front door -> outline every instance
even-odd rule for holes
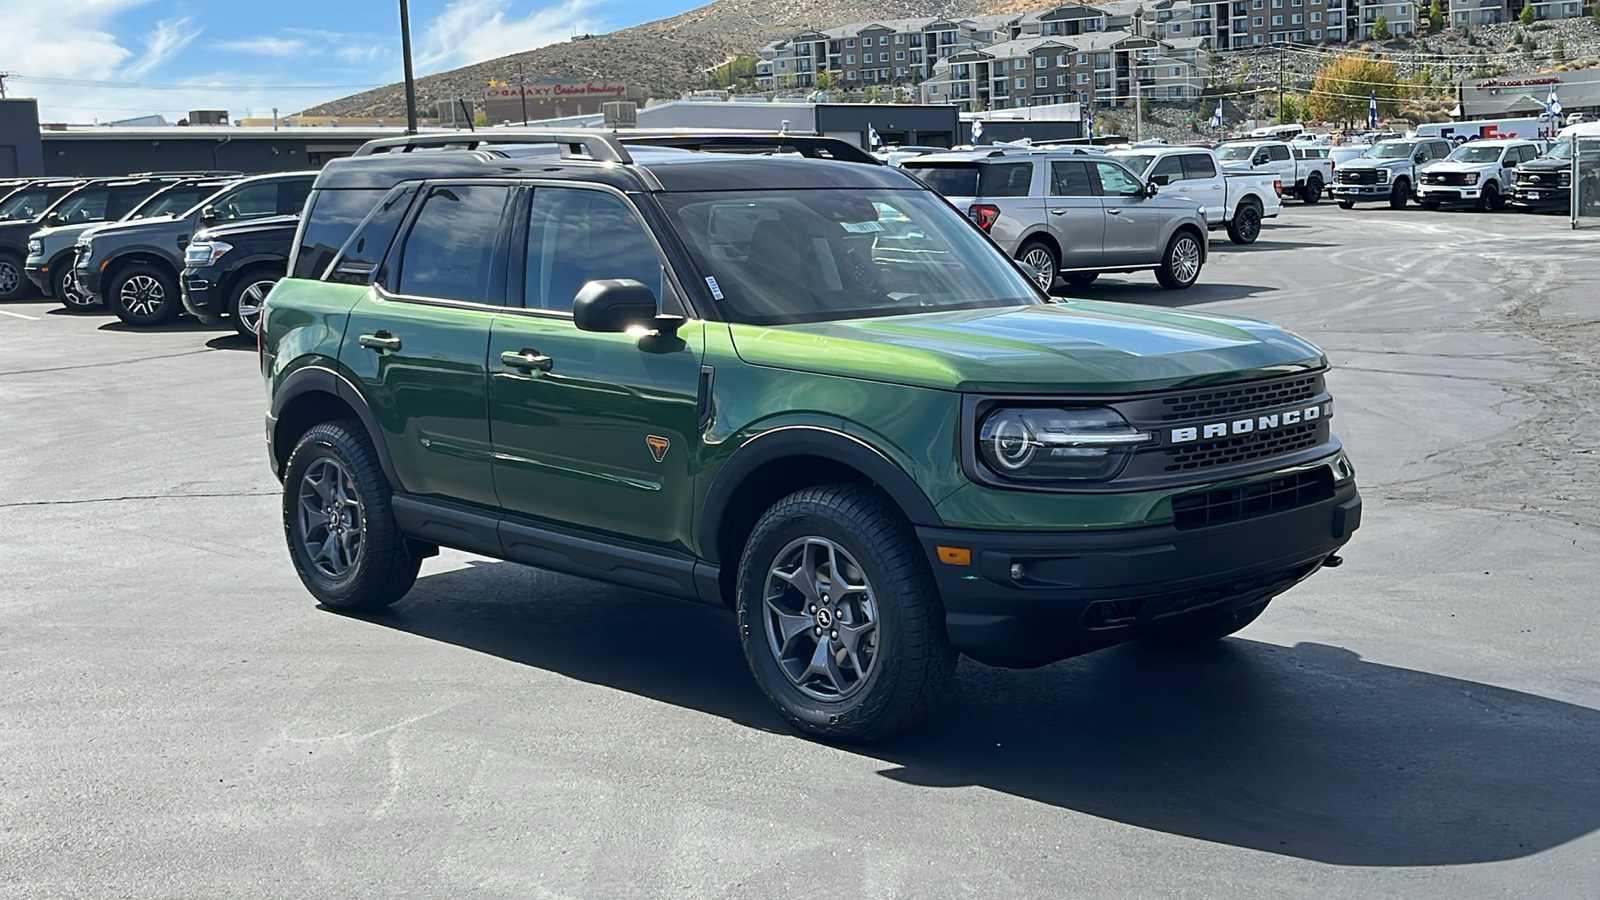
[[[381,284],[373,285],[351,313],[339,361],[359,379],[359,386],[384,435],[401,488],[407,493],[492,508],[497,504],[493,480],[486,363],[491,327],[505,292],[502,222],[513,189],[508,184],[430,185],[417,215],[392,254]]]
[[[1147,265],[1158,261],[1163,248],[1158,246],[1165,217],[1170,214],[1156,199],[1147,197],[1142,183],[1120,164],[1107,161],[1096,161],[1088,164],[1100,190],[1100,202],[1104,211],[1104,258],[1107,266]]]
[[[704,340],[702,323],[690,320],[675,336],[581,332],[570,319],[574,297],[588,280],[635,278],[657,291],[667,312],[682,312],[658,249],[636,211],[624,196],[604,189],[569,186],[533,186],[523,207],[526,227],[518,230],[527,261],[521,279],[523,306],[496,317],[488,351],[495,482],[501,506],[510,513],[592,533],[646,541],[664,549],[686,551],[692,546],[694,482],[698,426],[697,397]]]
[[[1058,160],[1051,163],[1049,195],[1046,208],[1048,215],[1046,223],[1061,249],[1061,266],[1063,270],[1093,268],[1102,264],[1102,258],[1105,216],[1095,190],[1093,179],[1086,162],[1079,160]]]

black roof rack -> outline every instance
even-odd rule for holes
[[[124,177],[135,178],[168,177],[202,178],[221,177],[242,177],[245,173],[235,170],[173,170],[171,171],[156,171],[132,173]]]
[[[563,159],[585,158],[600,162],[630,164],[634,161],[620,141],[610,134],[598,133],[505,131],[492,133],[480,132],[412,135],[370,141],[357,150],[354,156],[360,157],[384,154],[409,153],[421,150],[475,150],[496,145],[552,144],[558,146]]]
[[[875,165],[884,165],[882,161],[853,144],[837,138],[818,136],[801,136],[771,133],[713,134],[702,133],[620,134],[621,142],[630,145],[674,148],[710,152],[757,152],[768,150],[798,153],[807,158],[820,158]]]
[[[356,152],[356,157],[412,152],[419,150],[491,150],[496,146],[550,145],[558,148],[562,159],[584,159],[628,165],[634,161],[626,148],[630,146],[665,148],[724,153],[792,152],[808,158],[819,158],[882,166],[882,161],[849,142],[831,137],[766,133],[663,132],[566,132],[519,130],[500,131],[414,135],[370,141]]]

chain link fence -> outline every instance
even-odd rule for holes
[[[1600,136],[1574,136],[1573,167],[1571,177],[1571,219],[1573,229],[1600,226]]]

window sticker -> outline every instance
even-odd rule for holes
[[[715,278],[711,276],[707,276],[705,280],[714,298],[719,301],[724,300],[724,296]]]

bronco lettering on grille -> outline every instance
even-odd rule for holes
[[[1284,411],[1201,425],[1169,429],[1169,443],[1176,444],[1263,432],[1315,421],[1331,414],[1331,402]]]

